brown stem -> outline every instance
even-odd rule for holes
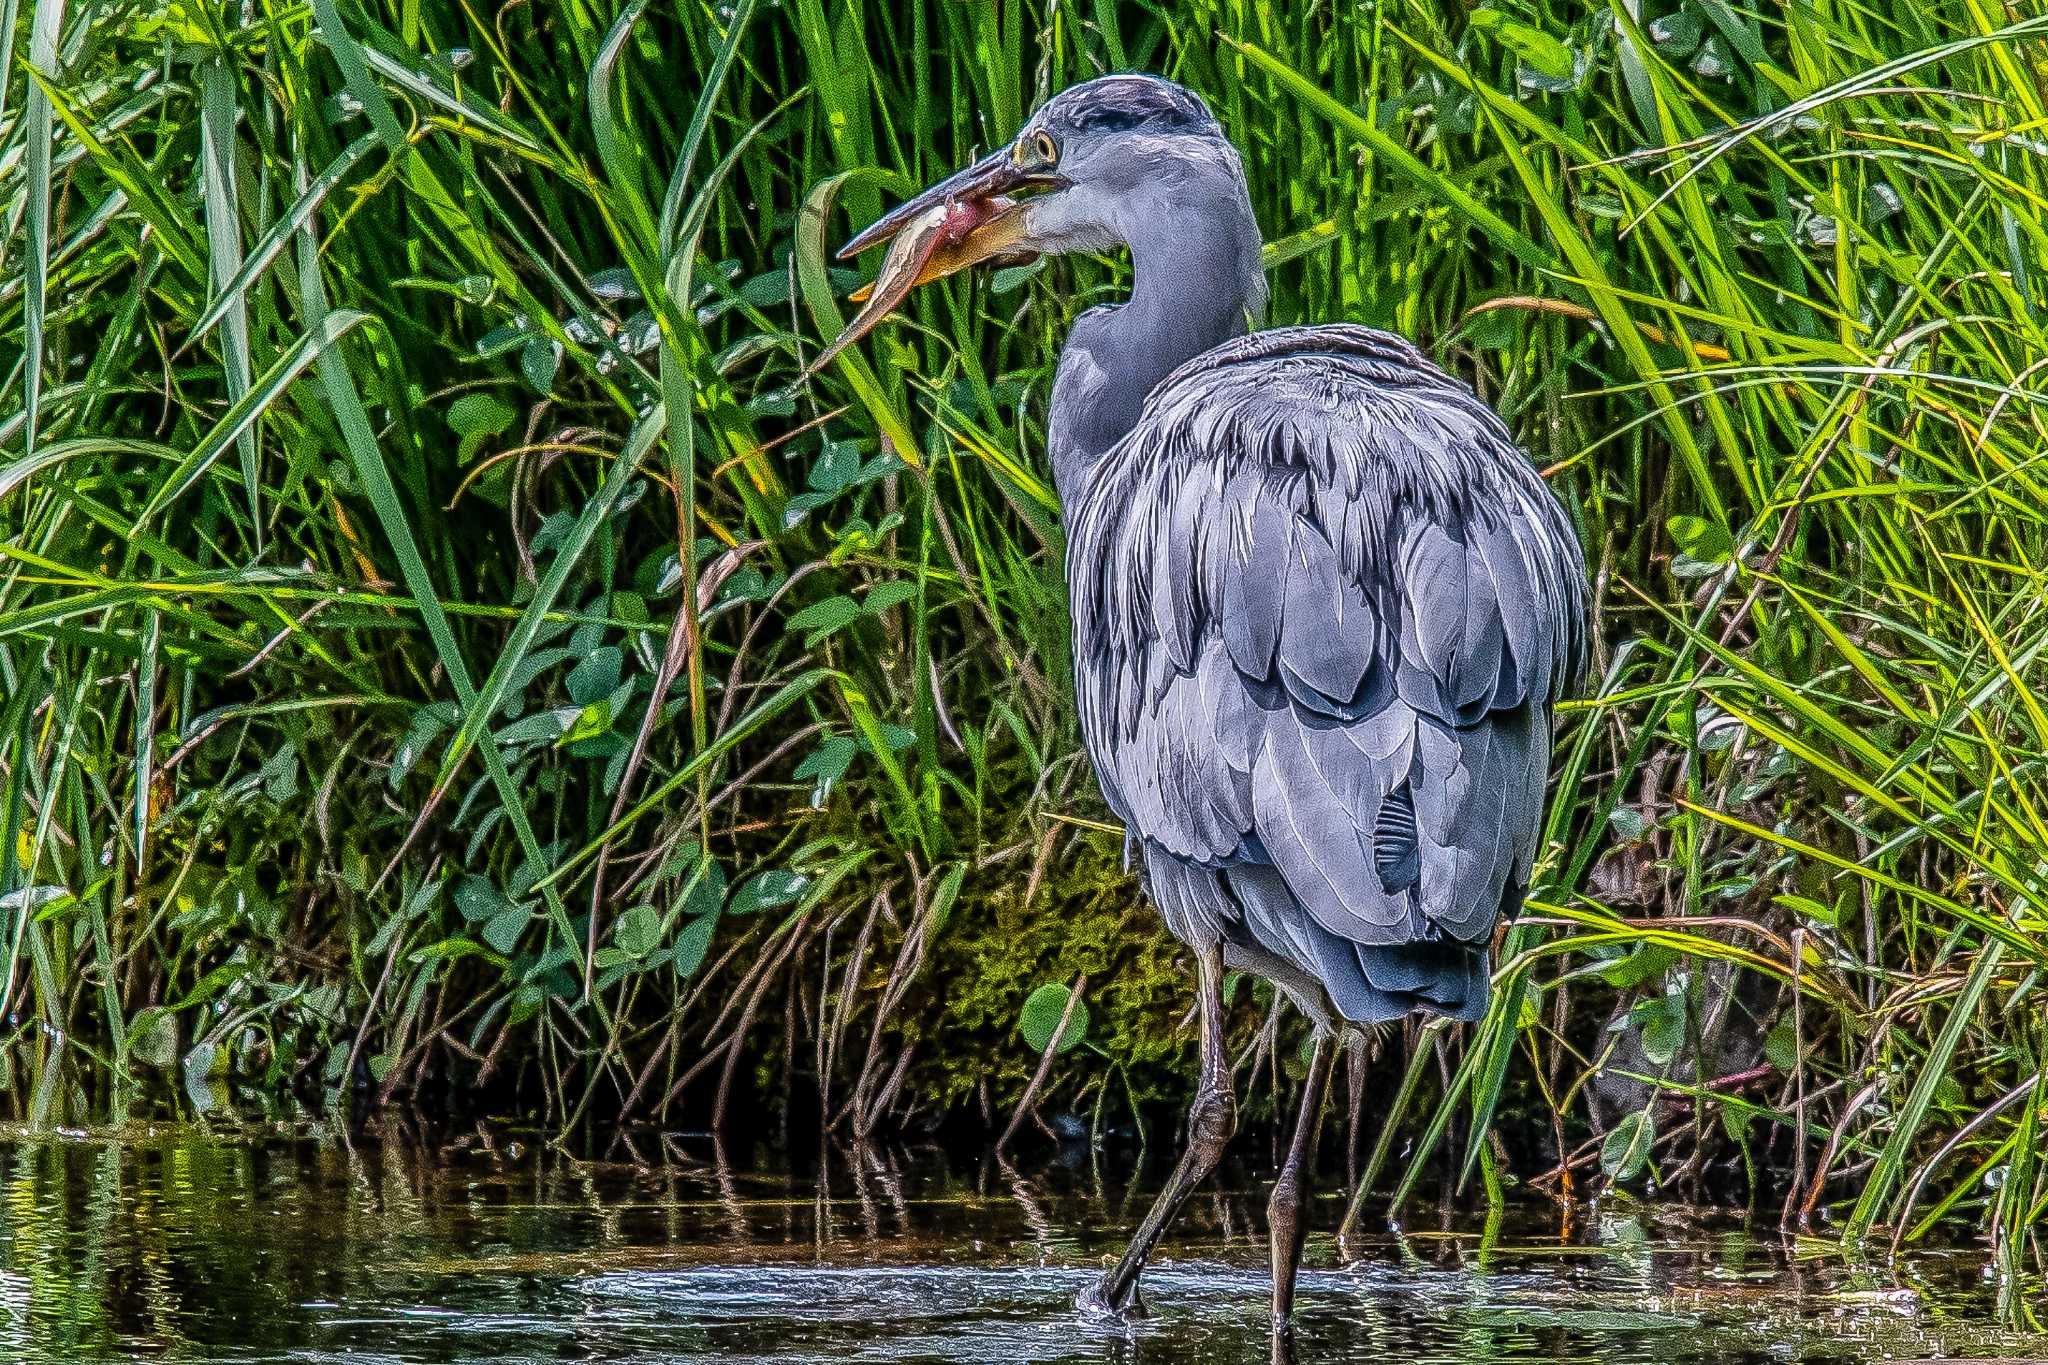
[[[1038,1065],[1014,1109],[1006,1127],[995,1145],[994,1154],[1000,1160],[1048,1076],[1072,1016],[1080,1001],[1087,977],[1084,972],[1077,975],[1069,990],[1069,995],[1057,1025],[1042,1051]]]

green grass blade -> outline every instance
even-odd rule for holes
[[[216,55],[201,62],[201,187],[212,284],[216,298],[225,301],[222,351],[226,368],[226,387],[231,400],[240,404],[253,387],[248,316],[242,291],[227,292],[243,265],[241,216],[235,169],[235,135],[238,113],[235,77],[223,56]],[[250,514],[250,532],[256,553],[261,554],[264,542],[264,517],[261,504],[258,452],[262,434],[262,412],[260,407],[235,437]]]
[[[158,484],[135,518],[135,530],[144,530],[153,517],[189,490],[224,452],[252,430],[266,410],[296,381],[305,369],[329,353],[337,340],[367,320],[367,315],[348,309],[323,314],[229,409],[207,435],[191,451],[167,480]]]
[[[365,134],[357,138],[312,179],[305,190],[251,248],[231,277],[215,287],[210,304],[191,328],[184,346],[192,347],[233,311],[246,315],[246,292],[314,215],[331,192],[376,144],[375,134]]]
[[[1977,957],[1932,1047],[1917,1067],[1914,1083],[1844,1226],[1844,1239],[1852,1244],[1864,1238],[1887,1205],[1933,1101],[1937,1087],[1950,1075],[1954,1058],[2001,961],[2004,943],[1992,940]]]
[[[25,360],[22,396],[24,456],[33,458],[40,431],[43,372],[46,363],[51,222],[53,105],[50,91],[40,79],[31,80],[23,111],[26,207],[26,287],[24,303]],[[65,9],[64,0],[34,0],[27,62],[37,72],[57,70],[57,47]],[[12,75],[0,71],[0,82]]]

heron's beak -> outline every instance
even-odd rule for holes
[[[876,280],[850,296],[864,307],[808,367],[813,374],[897,308],[916,286],[947,276],[991,258],[1031,252],[1023,201],[1013,194],[1037,187],[1052,188],[1067,183],[1054,173],[1021,166],[1006,147],[939,183],[893,210],[850,240],[838,254],[844,259],[885,241],[892,243]]]

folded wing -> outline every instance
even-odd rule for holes
[[[1159,385],[1130,436],[1108,455],[1070,519],[1076,686],[1084,734],[1107,798],[1143,848],[1156,895],[1183,937],[1247,937],[1317,978],[1347,1017],[1381,1019],[1417,1006],[1469,1017],[1485,1006],[1485,953],[1498,915],[1520,903],[1540,829],[1553,705],[1584,667],[1585,568],[1576,538],[1558,503],[1488,408],[1401,339],[1360,327],[1264,331],[1204,354]]]

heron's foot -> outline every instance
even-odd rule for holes
[[[1149,1317],[1149,1311],[1134,1281],[1122,1295],[1117,1295],[1113,1273],[1084,1287],[1076,1296],[1076,1307],[1084,1317],[1126,1326]]]

